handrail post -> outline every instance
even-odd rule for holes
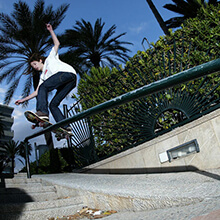
[[[30,169],[29,157],[28,152],[28,141],[25,141],[25,148],[26,162],[27,176],[27,178],[31,178]]]

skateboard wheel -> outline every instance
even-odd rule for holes
[[[44,123],[43,122],[39,122],[39,126],[42,127],[44,127]]]
[[[36,125],[32,125],[31,128],[34,129],[36,128]]]

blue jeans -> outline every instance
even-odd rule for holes
[[[59,72],[54,75],[50,77],[40,85],[38,92],[37,99],[36,110],[44,113],[48,115],[49,115],[48,106],[48,93],[56,89],[57,91],[55,95],[51,101],[49,105],[49,108],[56,122],[63,120],[65,118],[63,114],[58,107],[60,103],[68,94],[72,89],[76,87],[76,75],[72,73],[66,72]]]

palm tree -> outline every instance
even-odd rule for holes
[[[152,1],[153,0],[146,0],[150,8],[158,22],[163,31],[165,35],[170,35],[169,31],[164,21],[156,8]]]
[[[13,95],[19,84],[24,82],[24,87],[22,91],[22,97],[29,95],[33,84],[35,90],[39,81],[39,73],[33,71],[30,67],[28,63],[29,58],[35,53],[43,55],[51,48],[52,42],[50,39],[50,35],[45,26],[46,22],[52,24],[53,28],[56,29],[64,18],[69,5],[65,4],[61,5],[57,10],[53,10],[52,6],[45,7],[44,0],[36,0],[34,8],[32,12],[28,5],[20,0],[18,3],[14,3],[14,10],[10,16],[4,13],[0,13],[0,62],[0,67],[1,71],[0,78],[0,83],[5,79],[9,85],[9,87],[5,95],[4,103],[9,104]]]
[[[15,161],[15,157],[19,155],[19,146],[18,142],[20,141],[14,142],[16,141],[12,140],[10,141],[0,148],[4,149],[0,151],[4,152],[3,153],[5,152],[11,160],[12,164],[12,173],[14,173]]]
[[[197,15],[198,10],[203,7],[207,7],[207,5],[214,4],[212,5],[216,5],[220,2],[217,0],[209,0],[208,2],[204,0],[171,0],[175,3],[173,4],[167,4],[163,6],[165,8],[169,10],[184,16],[173,17],[165,22],[168,28],[173,28],[180,27],[180,26],[186,19],[196,17]]]
[[[100,19],[96,20],[94,27],[92,27],[91,23],[81,19],[81,21],[76,21],[76,25],[71,29],[66,30],[64,35],[62,37],[63,42],[60,44],[65,46],[63,47],[68,47],[68,51],[61,57],[67,62],[74,66],[78,73],[82,76],[82,73],[88,70],[93,66],[95,67],[106,66],[111,66],[109,67],[117,66],[119,62],[125,63],[129,57],[127,54],[130,50],[123,46],[125,44],[129,45],[129,42],[119,41],[119,38],[125,35],[127,33],[123,33],[117,36],[113,37],[115,33],[116,26],[114,25],[109,28],[104,34],[103,30],[105,23]]]

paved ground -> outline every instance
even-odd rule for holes
[[[127,210],[123,203],[118,213],[106,217],[103,219],[110,220],[164,220],[162,219],[187,220],[220,220],[220,169],[204,171],[156,174],[126,175],[83,174],[76,174],[72,173],[47,175],[37,175],[32,178],[39,177],[54,184],[73,188],[86,192],[92,192],[94,196],[96,193],[101,202],[106,202],[99,196],[105,194],[112,197],[124,197],[128,198],[134,202],[132,207],[128,207]],[[97,207],[89,207],[93,209]]]
[[[150,211],[132,212],[120,212],[104,218],[107,220],[166,220],[200,220],[219,220],[220,218],[220,198],[216,199],[208,199],[196,204],[180,207],[175,207],[171,208],[154,210]]]

